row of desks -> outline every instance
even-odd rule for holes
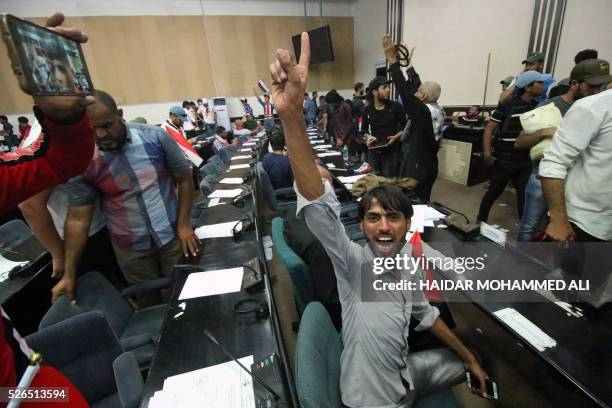
[[[261,235],[257,229],[255,193],[250,195],[241,208],[229,203],[230,199],[222,199],[222,204],[202,210],[198,226],[234,221],[249,218],[255,220],[254,229],[242,232],[239,238],[221,238],[203,239],[199,255],[194,258],[183,258],[175,268],[177,275],[167,315],[164,321],[158,346],[145,386],[141,407],[147,407],[150,398],[162,388],[164,380],[171,376],[223,363],[230,360],[221,349],[205,336],[204,331],[208,331],[231,353],[237,358],[253,355],[255,362],[273,354],[277,356],[289,383],[285,387],[274,384],[270,384],[279,394],[287,406],[298,406],[287,360],[263,252]],[[249,263],[264,275],[264,290],[255,294],[249,294],[243,289],[239,292],[189,299],[182,315],[176,317],[182,310],[178,298],[189,273],[240,266]],[[268,317],[258,319],[253,313],[244,315],[234,312],[235,303],[248,298],[265,303],[270,312]],[[250,152],[239,151],[246,148],[240,145],[236,155],[248,155],[247,159],[232,160],[231,165],[254,162]],[[248,173],[252,168],[225,171],[221,177],[241,177]],[[237,185],[225,184],[216,184],[215,189],[235,189]],[[205,401],[194,401],[194,406],[207,406]],[[255,395],[264,392],[261,388],[255,387]],[[253,181],[244,186],[253,189]],[[253,149],[260,147],[258,143]]]
[[[514,298],[507,296],[502,297],[499,292],[458,291],[444,296],[454,298],[454,309],[470,314],[463,332],[470,342],[490,354],[482,356],[489,361],[504,357],[523,377],[524,383],[519,387],[530,388],[552,406],[591,406],[612,407],[612,377],[608,374],[612,365],[612,305],[608,304],[598,309],[579,302],[562,302],[549,293],[528,292]],[[469,243],[463,241],[461,236],[446,229],[428,228],[423,235],[423,240],[432,248],[447,256],[460,257],[485,255],[489,266],[485,271],[487,280],[528,280],[548,278],[551,270],[536,260],[509,248],[504,248],[484,238],[479,238]],[[556,342],[555,346],[542,349],[528,341],[495,312],[510,308],[518,312]],[[483,279],[483,272],[468,270],[460,274],[453,271],[436,270],[439,279],[450,280],[454,282]],[[504,390],[504,383],[499,387]]]

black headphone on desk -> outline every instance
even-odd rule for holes
[[[245,200],[251,196],[252,194],[252,190],[250,186],[242,185],[238,186],[244,191],[239,195],[234,198],[231,202],[232,205],[234,205],[239,208],[243,208],[245,204]]]
[[[247,315],[245,314],[255,313],[256,319],[263,319],[269,317],[269,309],[267,304],[265,301],[261,301],[250,298],[246,298],[237,302],[233,307],[234,312],[238,314]]]
[[[235,242],[240,242],[243,233],[253,230],[255,227],[255,222],[251,214],[247,214],[247,216],[236,223],[232,229],[232,235]]]

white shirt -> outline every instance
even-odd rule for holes
[[[205,109],[204,105],[199,105],[197,109],[197,113],[199,113],[204,119],[206,112],[206,107]]]
[[[183,129],[186,131],[195,129],[193,123],[197,121],[196,120],[194,113],[189,109],[184,108],[185,111],[188,117],[188,121],[184,122],[183,125]]]
[[[202,107],[204,108],[202,114],[205,122],[208,124],[214,125],[216,123],[215,120],[215,114],[213,108],[209,107]]]
[[[436,141],[439,141],[442,137],[443,132],[444,128],[444,116],[445,116],[443,108],[437,103],[427,103],[426,105],[429,109],[431,113],[433,130]]]
[[[251,131],[245,128],[239,129],[234,128],[233,133],[236,136],[240,136],[245,135],[249,136],[251,135]]]
[[[225,139],[224,139],[218,135],[215,135],[214,142],[213,142],[215,150],[217,151],[222,150],[226,144],[226,143]]]
[[[47,207],[54,223],[57,231],[61,238],[64,239],[64,226],[69,206],[69,193],[68,187],[64,184],[54,187],[47,202]],[[94,209],[88,235],[90,237],[98,232],[107,224],[104,216],[100,210],[99,200],[98,199],[94,205]]]
[[[612,90],[608,90],[595,95],[580,99],[574,103],[564,117],[540,163],[539,172],[540,176],[550,178],[565,179],[565,196],[567,213],[570,221],[591,235],[604,240],[612,241]]]

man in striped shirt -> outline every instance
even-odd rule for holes
[[[99,90],[95,92],[96,104],[87,110],[96,133],[96,148],[90,164],[84,173],[69,182],[70,198],[70,207],[65,225],[65,269],[64,276],[53,289],[54,298],[64,293],[74,301],[76,265],[85,244],[95,201],[100,197],[103,212],[107,220],[111,240],[120,266],[128,284],[134,284],[166,276],[170,277],[174,266],[181,256],[197,255],[199,242],[188,221],[194,193],[191,167],[175,140],[159,127],[123,122],[112,97]],[[157,303],[161,299],[155,294],[149,294],[138,299],[139,306],[144,307]],[[178,201],[174,188],[174,183],[178,184]]]
[[[536,71],[526,71],[518,76],[515,83],[516,89],[510,102],[506,104],[499,103],[486,127],[483,136],[483,145],[484,163],[492,168],[489,188],[482,199],[477,220],[486,222],[492,205],[505,189],[508,183],[512,180],[516,189],[518,218],[522,217],[525,189],[531,170],[531,162],[528,149],[519,150],[513,146],[522,128],[519,116],[524,113],[536,107],[535,97],[543,93],[546,76]]]

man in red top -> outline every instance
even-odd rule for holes
[[[10,210],[29,197],[52,186],[66,182],[70,178],[83,172],[87,167],[93,155],[95,139],[93,128],[85,112],[85,107],[96,102],[92,97],[56,96],[50,97],[34,96],[34,113],[42,127],[43,132],[40,138],[26,149],[17,149],[10,152],[0,153],[0,214]],[[60,12],[48,19],[46,25],[65,35],[83,42],[87,39],[78,29],[59,27],[65,18]]]
[[[188,160],[197,168],[202,164],[203,160],[192,146],[197,140],[197,138],[187,139],[183,126],[183,123],[189,120],[187,115],[184,109],[178,106],[173,106],[170,110],[168,119],[160,125],[176,141]]]
[[[0,153],[0,214],[12,208],[25,199],[45,189],[64,182],[85,170],[93,154],[95,140],[93,128],[85,112],[85,107],[96,102],[92,97],[34,97],[34,112],[43,130],[41,137],[26,149],[21,149],[8,153]],[[0,387],[15,387],[27,365],[27,357],[30,352],[28,347],[11,325],[7,315],[0,307]],[[38,387],[69,387],[70,401],[64,406],[74,408],[88,407],[87,403],[79,392],[62,374],[50,367],[43,366],[34,378],[31,385]],[[47,20],[46,26],[83,43],[88,38],[78,29],[60,27],[64,19],[63,13],[56,13]],[[46,407],[46,403],[24,403],[30,407]]]

